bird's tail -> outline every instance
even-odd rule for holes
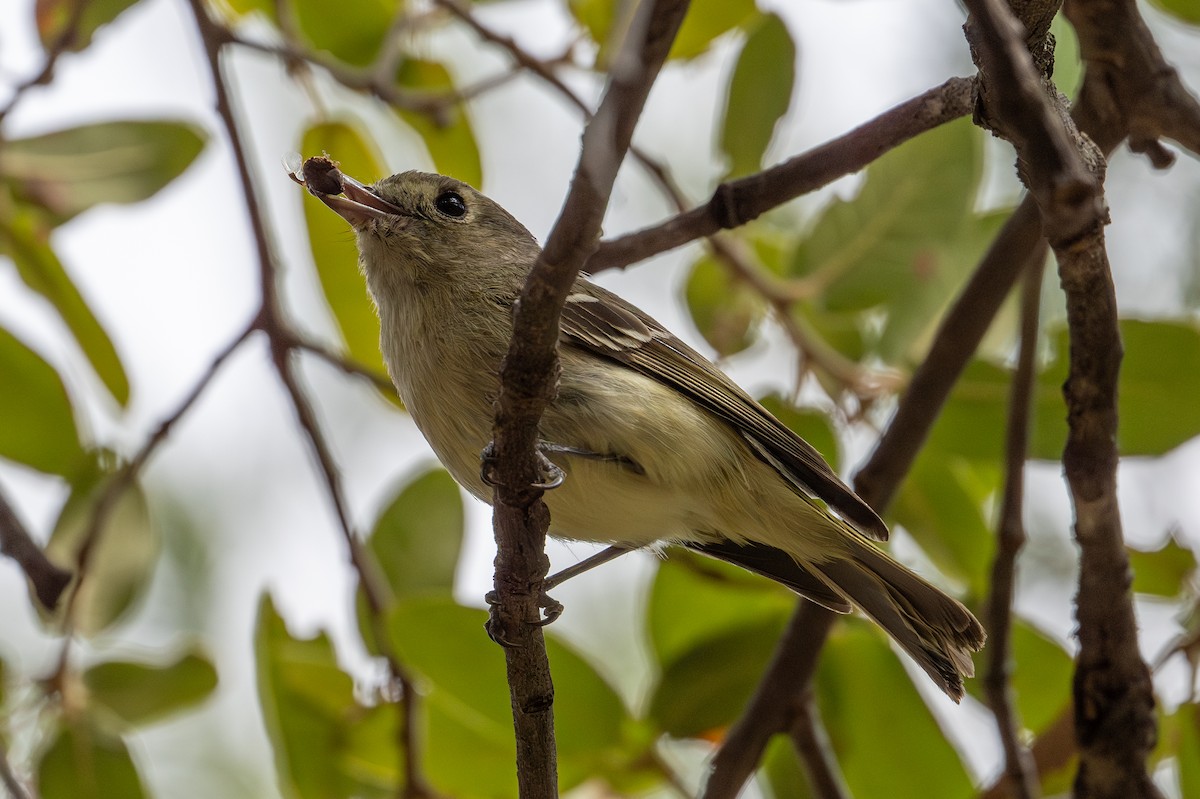
[[[975,676],[970,652],[981,649],[986,637],[983,627],[963,605],[900,564],[866,541],[856,537],[846,537],[850,555],[843,559],[807,564],[809,570],[836,591],[846,597],[886,631],[929,675],[956,703],[963,697],[963,677]]]

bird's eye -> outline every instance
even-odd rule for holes
[[[467,211],[467,207],[461,195],[453,191],[446,191],[439,195],[435,201],[435,206],[439,212],[448,216],[455,218],[463,217]]]

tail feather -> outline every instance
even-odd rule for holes
[[[849,599],[887,632],[929,675],[957,703],[963,696],[963,676],[974,676],[974,668],[970,653],[982,648],[986,635],[977,619],[961,604],[865,541],[855,538],[847,538],[852,550],[849,558],[809,564],[811,571]]]

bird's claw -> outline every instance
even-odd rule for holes
[[[532,489],[549,490],[559,487],[565,480],[565,472],[545,455],[545,451],[558,451],[555,447],[544,442],[539,442],[536,454],[538,461],[539,479],[531,484]],[[500,480],[496,472],[496,464],[495,441],[487,443],[481,454],[481,464],[480,477],[483,483],[491,487],[499,486]]]
[[[485,596],[485,601],[489,607],[489,616],[484,628],[489,636],[495,643],[507,648],[511,648],[522,645],[509,634],[508,627],[501,618],[499,611],[500,603],[498,593],[494,590],[488,592]],[[564,605],[543,592],[539,595],[537,603],[542,612],[541,616],[536,622],[531,622],[532,626],[543,627],[552,623],[559,618],[564,610]]]

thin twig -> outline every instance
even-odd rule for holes
[[[584,268],[591,273],[622,267],[725,229],[737,227],[786,202],[826,185],[840,177],[859,171],[885,152],[921,133],[969,113],[974,105],[975,82],[974,78],[952,78],[947,82],[895,107],[842,136],[759,173],[720,185],[705,204],[653,226],[603,243]]]
[[[71,4],[69,16],[55,41],[48,47],[45,61],[39,71],[15,87],[9,101],[0,111],[0,124],[6,118],[30,89],[51,82],[59,59],[75,45],[84,13],[89,3],[79,0]]]
[[[802,697],[790,730],[790,737],[806,773],[813,795],[817,799],[850,799],[851,794],[845,783],[833,752],[833,748],[810,690]]]
[[[314,411],[293,370],[292,351],[299,348],[299,339],[287,324],[280,302],[276,282],[277,258],[257,193],[247,154],[221,69],[221,48],[230,42],[223,29],[212,20],[200,0],[189,0],[195,21],[205,46],[210,75],[216,96],[216,107],[235,157],[249,222],[255,238],[261,299],[251,330],[261,330],[268,336],[272,363],[296,412],[299,423],[312,449],[348,549],[349,557],[365,597],[376,646],[386,661],[392,685],[399,690],[389,690],[385,698],[396,705],[400,720],[397,744],[404,767],[404,780],[398,789],[398,795],[404,797],[429,797],[435,795],[425,780],[419,759],[415,719],[418,696],[409,677],[390,647],[384,626],[384,617],[390,598],[387,586],[350,523],[339,473]]]
[[[1006,475],[998,531],[998,545],[993,564],[989,598],[987,603],[988,657],[984,684],[995,719],[1005,756],[1005,769],[1017,799],[1036,799],[1041,795],[1031,752],[1019,740],[1020,723],[1011,686],[1011,632],[1016,558],[1026,539],[1023,521],[1024,471],[1026,462],[1034,388],[1036,384],[1036,363],[1041,285],[1046,249],[1044,244],[1036,261],[1025,275],[1022,296],[1020,349],[1010,395],[1009,419],[1006,440]]]
[[[73,573],[52,563],[33,539],[2,491],[0,491],[0,553],[12,558],[20,567],[30,582],[39,601],[46,609],[53,609],[70,581]]]
[[[2,741],[0,741],[0,782],[8,792],[11,799],[33,799],[32,795],[18,780],[9,763],[7,750]]]

